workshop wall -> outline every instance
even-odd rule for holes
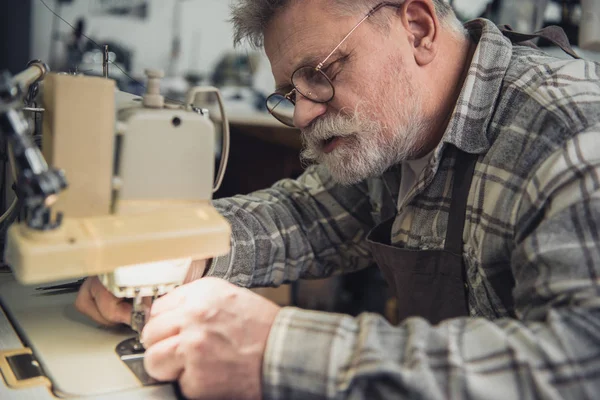
[[[229,2],[222,0],[147,0],[149,5],[147,18],[143,19],[119,16],[109,16],[94,14],[94,0],[74,0],[58,8],[58,1],[44,0],[51,8],[58,9],[61,16],[72,24],[80,17],[84,17],[87,23],[86,34],[99,41],[108,40],[118,41],[135,51],[131,72],[138,76],[148,67],[163,69],[173,75],[180,75],[190,71],[209,73],[220,56],[226,51],[233,51],[231,25],[226,21],[229,17]],[[33,23],[32,46],[32,57],[47,60],[63,56],[64,46],[60,44],[54,47],[57,54],[52,55],[51,35],[53,16],[47,8],[38,0],[34,0],[32,16]],[[176,63],[172,64],[172,41],[175,33],[181,36],[180,56]],[[72,29],[60,21],[58,31],[64,36],[68,35]],[[179,3],[180,11],[178,14],[176,4]],[[244,48],[236,50],[243,52]]]
[[[165,70],[168,76],[182,76],[190,72],[207,76],[211,73],[221,56],[226,52],[244,53],[249,50],[246,46],[234,49],[232,41],[232,30],[229,21],[229,10],[232,0],[139,0],[148,2],[148,16],[144,19],[128,17],[99,15],[95,11],[100,0],[44,0],[48,6],[58,11],[63,18],[73,24],[83,16],[87,22],[86,33],[100,43],[106,40],[117,41],[134,51],[131,71],[134,77],[142,78],[144,68],[157,68]],[[66,38],[72,29],[61,21],[55,22],[54,17],[40,0],[32,0],[32,15],[31,56],[49,62],[64,58],[64,44],[59,43],[52,45],[51,34],[54,21],[62,38]],[[465,19],[475,18],[483,13],[489,0],[454,0],[453,4],[460,16]],[[268,94],[274,86],[267,59],[263,54],[255,75],[255,87]],[[173,41],[174,36],[180,36],[180,48],[179,57],[172,57]],[[548,11],[552,13],[550,6]]]
[[[248,47],[234,48],[232,42],[232,30],[229,21],[229,7],[232,0],[146,0],[149,5],[147,18],[143,19],[118,16],[103,16],[93,12],[99,0],[70,0],[59,6],[60,0],[44,0],[48,6],[58,11],[63,18],[73,24],[79,17],[84,17],[87,23],[86,34],[99,41],[108,40],[118,41],[135,51],[132,67],[133,76],[140,77],[144,69],[149,67],[162,69],[172,76],[180,76],[188,72],[207,74],[212,72],[217,61],[226,52],[236,51],[242,53],[247,51]],[[40,0],[32,0],[32,21],[33,31],[31,37],[32,58],[37,58],[48,61],[64,58],[64,45],[59,43],[52,47],[51,34],[54,17]],[[455,0],[454,5],[464,16],[471,17],[479,15],[485,7],[487,0]],[[268,92],[272,89],[273,83],[266,57],[262,57],[256,78],[258,88],[264,88]],[[176,33],[181,37],[179,58],[174,62],[171,54],[173,37]],[[57,23],[58,31],[63,38],[71,32],[71,28],[61,21]]]

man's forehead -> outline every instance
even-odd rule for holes
[[[273,72],[278,80],[278,73],[292,74],[295,68],[304,65],[316,65],[321,62],[338,43],[343,36],[345,25],[342,21],[335,19],[330,12],[319,6],[319,2],[310,1],[303,4],[296,3],[277,15],[271,22],[265,31],[265,50],[270,61]]]
[[[270,58],[277,59],[284,59],[299,62],[310,56],[309,53],[318,51],[328,40],[327,35],[323,34],[326,30],[324,26],[317,24],[297,24],[282,24],[272,25],[270,29],[266,31],[265,38],[265,49]]]
[[[275,56],[271,67],[279,69],[292,69],[294,70],[302,66],[317,66],[332,49],[332,46],[317,46],[312,47],[305,46],[307,47],[299,47],[297,51],[290,51],[282,53],[281,57]],[[291,73],[292,71],[287,71]]]

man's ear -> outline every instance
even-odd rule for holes
[[[414,57],[417,64],[422,66],[430,63],[434,59],[438,49],[438,36],[439,22],[436,15],[434,6],[431,0],[407,0],[403,6],[403,11],[402,21],[406,30],[409,42],[413,50]]]

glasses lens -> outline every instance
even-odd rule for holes
[[[291,127],[294,127],[293,119],[294,113],[294,104],[284,96],[280,94],[273,94],[267,98],[266,105],[269,112],[277,119],[281,122]]]
[[[334,89],[332,84],[326,75],[321,70],[317,70],[313,67],[306,66],[308,67],[302,67],[295,71],[292,77],[292,83],[296,89],[305,97],[314,102],[323,103],[330,101],[334,95]]]

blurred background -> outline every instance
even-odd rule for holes
[[[2,0],[0,15],[0,71],[21,72],[30,59],[39,59],[47,63],[52,70],[102,76],[103,46],[108,45],[110,62],[109,77],[115,80],[121,90],[137,94],[144,92],[144,68],[163,69],[166,75],[162,82],[161,90],[169,99],[182,100],[190,86],[213,85],[221,88],[232,129],[232,144],[229,169],[223,186],[216,197],[242,194],[266,187],[280,179],[297,177],[303,170],[298,158],[301,145],[298,132],[279,124],[266,113],[263,100],[275,87],[264,52],[244,46],[233,49],[232,30],[228,21],[230,1],[226,0]],[[456,0],[450,2],[461,20],[465,21],[479,17],[488,18],[499,24],[509,24],[517,31],[532,32],[546,25],[559,25],[565,30],[571,43],[584,58],[600,60],[600,0]],[[376,267],[349,276],[321,281],[296,284],[264,293],[282,304],[291,304],[308,308],[357,314],[363,311],[379,312],[393,319],[393,300],[388,297],[385,285]],[[5,200],[9,188],[1,187],[0,205],[3,213],[9,203]],[[6,152],[2,152],[0,162],[0,176],[5,177]],[[552,47],[543,47],[549,52],[562,56],[560,51]]]
[[[36,58],[45,61],[52,69],[102,75],[102,49],[95,44],[109,45],[111,60],[116,66],[110,70],[111,77],[118,81],[121,89],[135,92],[141,90],[134,80],[143,81],[145,67],[165,70],[167,77],[163,83],[163,90],[174,95],[184,92],[189,84],[211,84],[224,88],[237,88],[233,96],[252,108],[261,109],[262,103],[253,97],[268,95],[273,87],[269,65],[263,53],[245,46],[234,49],[232,42],[232,30],[228,21],[230,1],[224,0],[3,0],[0,16],[0,68],[16,73],[31,59]],[[557,24],[565,29],[572,44],[578,47],[580,26],[587,21],[597,24],[600,12],[593,14],[595,0],[450,0],[460,19],[464,21],[478,17],[486,17],[500,24],[509,24],[517,31],[532,31],[549,24]],[[584,55],[594,58],[597,53],[583,51]],[[581,6],[588,6],[589,11],[584,13]]]

